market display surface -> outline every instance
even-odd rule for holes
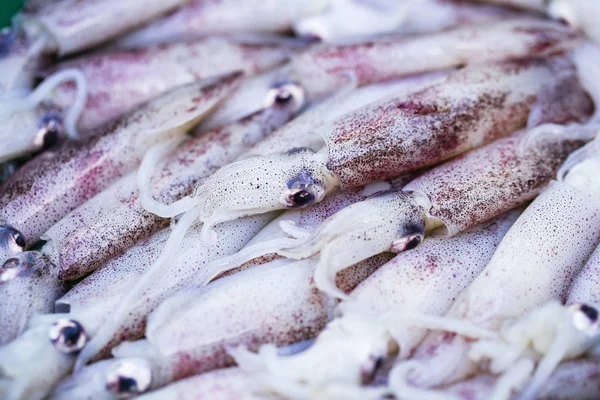
[[[29,0],[0,39],[0,398],[12,400],[70,399],[219,400],[465,400],[600,399],[600,0]]]

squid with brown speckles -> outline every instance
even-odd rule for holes
[[[268,70],[284,62],[288,56],[289,50],[286,45],[255,43],[248,43],[238,40],[213,37],[194,41],[135,49],[106,51],[81,57],[61,63],[48,72],[49,76],[28,96],[0,101],[0,117],[3,127],[0,143],[0,162],[35,151],[51,147],[66,136],[72,139],[89,137],[93,129],[114,120],[150,100],[178,86],[191,83],[198,80],[240,71],[249,76]]]
[[[153,196],[168,204],[192,192],[196,182],[208,176],[222,166],[234,161],[250,147],[266,137],[293,117],[304,104],[303,90],[292,82],[278,84],[269,91],[264,87],[265,107],[238,121],[215,128],[194,138],[188,138],[176,147],[153,176],[152,171],[158,161],[148,155],[141,167],[140,180],[152,186],[142,191],[138,190],[138,175],[137,171],[128,174],[71,212],[50,228],[41,238],[47,242],[42,251],[48,254],[57,267],[59,279],[66,280],[78,279],[90,273],[140,240],[167,226],[169,220],[145,211],[143,205],[150,200],[145,196]],[[177,145],[181,139],[175,139],[173,145]]]
[[[93,136],[84,141],[71,141],[41,155],[22,167],[0,187],[0,217],[24,235],[29,244],[33,243],[49,228],[68,213],[105,188],[113,181],[129,172],[139,164],[146,150],[154,144],[176,137],[181,137],[236,89],[242,80],[240,72],[220,78],[202,81],[179,87],[146,104],[122,119],[106,128],[99,129]]]
[[[551,96],[544,96],[559,76],[563,77],[574,71],[565,58],[469,67],[452,73],[446,78],[407,95],[395,96],[370,104],[311,130],[292,142],[295,146],[310,145],[319,152],[302,146],[280,155],[252,157],[226,166],[198,185],[193,195],[171,205],[160,213],[164,216],[174,216],[186,211],[195,214],[204,224],[204,240],[211,240],[211,226],[216,223],[258,213],[280,209],[301,208],[318,202],[338,188],[355,187],[430,166],[511,133],[524,125],[539,96],[538,108],[545,110],[551,105],[545,104]],[[566,101],[565,109],[588,110],[592,107],[580,88],[573,96],[552,96],[550,103]],[[551,117],[542,112],[541,122]]]

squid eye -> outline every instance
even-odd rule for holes
[[[292,195],[292,199],[296,206],[298,207],[302,207],[306,206],[310,204],[314,201],[314,195],[308,191],[306,190],[300,190],[298,191]]]
[[[23,235],[19,232],[13,229],[11,229],[11,231],[10,235],[8,239],[8,245],[11,251],[15,253],[21,252],[25,250],[26,245],[26,241]]]
[[[405,250],[410,250],[415,248],[421,243],[422,239],[423,238],[419,235],[411,237],[410,237],[407,243],[406,242]]]
[[[17,277],[21,269],[19,268],[20,264],[20,260],[17,258],[10,258],[5,261],[3,265],[0,269],[0,283],[9,281]]]
[[[53,146],[57,143],[59,138],[63,132],[63,125],[62,121],[60,117],[55,115],[51,115],[43,118],[40,124],[39,130],[37,135],[34,141],[34,145],[40,148],[45,149]]]
[[[311,184],[296,184],[285,192],[280,200],[283,205],[288,208],[301,208],[306,207],[313,204],[317,200],[317,196],[318,188]]]
[[[594,307],[584,304],[576,304],[570,307],[570,308],[573,313],[573,324],[575,328],[581,331],[586,331],[591,329],[596,326],[598,322],[599,314],[598,310]]]
[[[305,96],[303,88],[298,83],[292,82],[283,82],[275,85],[268,91],[263,104],[264,107],[271,107],[275,105],[285,107],[292,107],[292,112],[296,112],[304,106],[305,102]]]
[[[87,336],[85,331],[81,324],[74,320],[66,319],[60,319],[51,326],[49,334],[50,339],[56,349],[60,352],[67,354],[72,354],[80,351],[85,345],[87,341]]]
[[[112,393],[118,398],[122,399],[134,396],[145,392],[150,389],[152,382],[152,375],[149,367],[133,360],[123,360],[114,366],[108,371],[106,379],[106,389]]]

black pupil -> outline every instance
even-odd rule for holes
[[[64,343],[69,346],[72,346],[76,344],[78,340],[81,333],[80,329],[78,327],[74,326],[68,326],[70,327],[65,327],[62,332],[64,340]]]
[[[26,244],[25,241],[24,236],[19,233],[15,233],[13,236],[15,243],[20,247],[24,248]]]
[[[294,203],[298,206],[304,206],[310,204],[314,199],[314,195],[313,195],[309,192],[305,190],[300,190],[293,195],[293,199]]]
[[[598,318],[598,311],[593,307],[591,307],[587,305],[582,305],[580,308],[581,312],[583,312],[588,318],[590,321],[595,322]]]
[[[53,122],[47,125],[43,139],[43,144],[44,148],[46,148],[54,146],[58,141],[59,133],[59,129],[57,124]]]
[[[137,385],[136,380],[130,377],[121,377],[119,378],[118,389],[119,393],[136,393],[137,391]]]
[[[414,249],[415,248],[420,244],[421,240],[421,238],[417,236],[417,237],[412,238],[406,245],[405,249],[408,250]]]
[[[276,95],[275,100],[275,102],[279,104],[285,103],[289,102],[292,98],[292,94],[287,90],[282,90]]]

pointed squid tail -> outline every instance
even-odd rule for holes
[[[128,313],[132,304],[135,304],[144,293],[154,282],[161,271],[164,264],[176,254],[185,235],[191,226],[195,223],[197,218],[201,215],[201,206],[196,206],[184,214],[175,226],[168,238],[163,251],[156,261],[145,272],[136,283],[132,290],[127,293],[121,301],[119,306],[88,344],[83,349],[79,355],[75,365],[75,370],[79,370],[94,356],[107,345]]]
[[[64,117],[64,125],[67,136],[72,139],[80,138],[77,128],[77,122],[83,111],[87,102],[88,92],[87,80],[84,74],[78,69],[70,68],[58,72],[47,78],[32,92],[23,99],[11,99],[0,103],[0,113],[13,113],[19,111],[33,109],[46,100],[54,89],[65,82],[74,81],[77,88],[75,99]]]
[[[196,203],[191,197],[187,196],[168,205],[155,200],[152,194],[152,187],[151,180],[156,167],[163,159],[186,139],[186,136],[178,136],[164,142],[160,142],[152,146],[146,153],[143,158],[137,174],[137,183],[140,195],[140,200],[144,209],[149,212],[164,218],[171,218],[187,211]]]

